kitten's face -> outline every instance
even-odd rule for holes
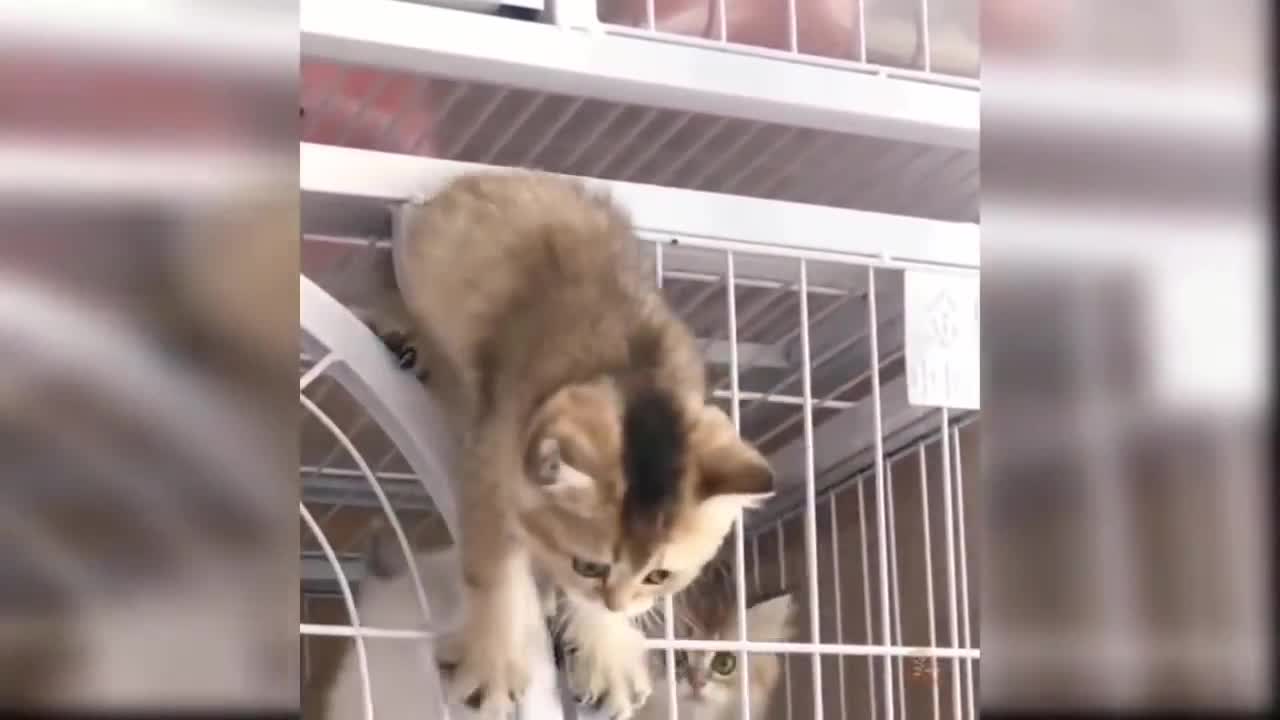
[[[652,608],[655,599],[685,587],[715,553],[740,509],[765,500],[772,491],[773,474],[763,456],[738,438],[728,418],[714,406],[680,407],[673,398],[650,391],[626,393],[610,382],[601,382],[567,387],[549,399],[535,416],[526,451],[526,477],[518,511],[521,529],[538,564],[563,590],[580,598],[597,601],[613,611],[635,616]]]
[[[703,714],[694,711],[694,717],[713,716],[738,716],[723,711],[738,708],[740,667],[737,652],[678,651],[676,655],[677,669],[677,698],[682,710],[704,710]],[[787,640],[791,637],[792,600],[789,594],[755,604],[747,609],[748,638],[758,642],[778,642]],[[738,638],[736,608],[730,607],[712,613],[696,612],[683,618],[684,635],[691,639],[732,641]],[[749,666],[748,677],[753,705],[765,703],[777,682],[781,668],[781,657],[773,654],[752,653],[747,655]],[[730,596],[716,601],[734,603]]]

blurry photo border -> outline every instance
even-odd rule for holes
[[[982,135],[984,541],[982,545],[982,715],[996,717],[1272,716],[1275,695],[1274,491],[1272,401],[1270,54],[1271,3],[1255,1],[983,0]]]
[[[298,713],[297,405],[293,397],[298,357],[298,3],[273,0],[165,0],[140,4],[52,1],[7,3],[0,17],[0,47],[4,47],[0,121],[0,716],[287,717]]]

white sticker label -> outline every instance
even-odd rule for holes
[[[977,410],[980,406],[980,339],[979,278],[977,274],[934,273],[922,271],[906,271],[904,279],[905,355],[909,403],[913,405]]]

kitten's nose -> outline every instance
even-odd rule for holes
[[[697,671],[691,671],[689,674],[689,682],[692,689],[696,692],[701,690],[706,685],[707,679],[706,675],[704,673]]]

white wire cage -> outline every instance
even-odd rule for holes
[[[974,717],[978,657],[972,499],[963,482],[976,482],[976,413],[913,406],[906,400],[903,274],[911,270],[975,277],[977,270],[976,202],[976,93],[913,76],[867,76],[859,66],[795,61],[733,45],[733,60],[747,63],[662,79],[663,62],[724,58],[701,42],[673,43],[643,27],[633,32],[606,25],[590,47],[601,54],[585,76],[585,58],[538,54],[545,29],[572,46],[576,30],[385,0],[367,3],[360,14],[317,0],[303,3],[303,269],[321,297],[359,309],[362,283],[376,254],[389,252],[395,204],[431,193],[450,176],[490,166],[530,166],[591,179],[632,211],[641,239],[654,248],[655,281],[701,341],[715,399],[770,459],[779,475],[779,495],[728,537],[722,558],[741,571],[738,600],[790,590],[797,609],[794,636],[781,643],[723,641],[700,646],[782,657],[783,674],[765,707],[735,705],[731,717]],[[444,471],[414,468],[382,409],[366,407],[369,386],[321,350],[303,357],[304,398],[331,423],[307,421],[302,444],[303,504],[311,518],[303,529],[303,665],[308,709],[323,712],[325,685],[353,651],[351,605],[359,602],[364,549],[376,520],[394,515],[409,546],[441,547],[454,537],[435,491]],[[734,105],[724,103],[737,74],[753,70],[791,73],[804,82],[885,83],[860,101],[798,99],[766,88]],[[371,354],[366,372],[396,377],[392,395],[415,390],[371,333],[346,338]],[[658,687],[677,650],[699,646],[674,626],[651,637]],[[645,87],[625,76],[637,58],[647,58],[660,79]],[[473,22],[493,39],[482,50],[455,40]],[[568,704],[526,707],[524,718],[583,712]],[[410,21],[443,23],[438,34],[400,31]],[[564,3],[548,8],[565,25]]]

